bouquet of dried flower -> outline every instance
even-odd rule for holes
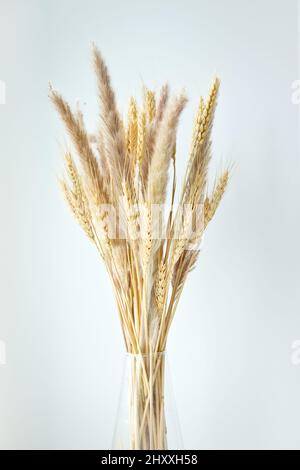
[[[211,195],[207,195],[208,168],[211,156],[211,133],[220,82],[217,78],[213,81],[207,99],[200,98],[193,131],[192,142],[185,175],[179,200],[175,202],[176,180],[176,136],[179,118],[187,102],[186,95],[170,96],[168,84],[162,87],[158,99],[153,91],[144,88],[143,104],[139,107],[134,97],[130,99],[127,121],[123,120],[117,108],[115,96],[108,71],[100,52],[94,46],[93,53],[100,106],[100,124],[96,134],[90,135],[86,130],[82,113],[79,108],[73,110],[60,94],[51,88],[50,97],[63,121],[70,136],[77,158],[76,162],[70,150],[65,153],[66,176],[60,182],[63,192],[73,214],[100,254],[112,281],[127,352],[132,354],[131,410],[130,445],[131,449],[167,449],[167,433],[164,412],[164,357],[161,353],[165,351],[168,334],[188,273],[194,268],[204,231],[214,215],[226,188],[229,177],[228,168],[219,176]],[[169,173],[171,173],[170,195],[167,199]]]

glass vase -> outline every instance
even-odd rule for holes
[[[182,440],[172,388],[169,368],[165,352],[148,354],[126,354],[118,410],[113,439],[113,449],[146,450],[153,450],[182,449]]]

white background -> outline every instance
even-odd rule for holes
[[[110,448],[118,397],[124,350],[117,314],[108,278],[94,250],[68,213],[58,189],[56,179],[61,170],[61,157],[66,141],[62,126],[47,98],[49,81],[73,103],[78,99],[83,101],[89,127],[92,131],[98,123],[95,84],[90,58],[90,43],[95,40],[108,62],[121,111],[125,113],[130,94],[139,92],[144,82],[157,90],[166,79],[176,91],[186,88],[190,101],[181,123],[178,150],[181,176],[187,156],[192,123],[199,95],[207,92],[211,78],[216,73],[221,77],[222,85],[214,135],[214,159],[211,177],[223,162],[232,161],[236,163],[232,180],[219,212],[208,230],[197,270],[190,275],[171,331],[168,350],[185,448],[300,448],[300,365],[292,365],[292,342],[300,338],[299,247],[300,233],[299,212],[300,204],[297,106],[291,103],[291,83],[298,78],[297,2],[292,0],[169,0],[165,1],[75,0],[0,0],[0,79],[6,82],[6,105],[0,105],[0,193],[1,215],[0,246],[0,339],[6,343],[6,365],[0,365],[0,448]]]

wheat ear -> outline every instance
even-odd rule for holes
[[[207,197],[204,202],[204,226],[206,227],[213,217],[218,207],[227,187],[229,179],[229,170],[225,170],[219,178],[212,195],[211,198]]]

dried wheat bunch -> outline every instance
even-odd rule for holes
[[[204,231],[214,215],[228,184],[229,170],[225,170],[217,181],[211,195],[207,195],[208,169],[211,156],[211,134],[220,83],[218,79],[213,80],[207,99],[200,98],[195,120],[189,157],[178,205],[175,200],[176,184],[176,136],[179,119],[187,101],[185,94],[171,97],[168,85],[163,86],[157,98],[152,90],[144,89],[143,103],[139,107],[134,96],[130,100],[126,122],[122,118],[118,110],[108,71],[100,52],[94,46],[93,56],[97,82],[99,105],[99,129],[91,136],[86,130],[82,114],[78,108],[73,110],[60,94],[51,88],[50,97],[65,125],[73,145],[73,151],[77,159],[68,151],[65,156],[66,174],[60,181],[62,190],[73,214],[90,240],[94,243],[102,258],[112,280],[127,351],[131,353],[153,353],[165,350],[169,329],[188,274],[195,266]],[[170,172],[172,175],[170,200],[166,211],[167,192]]]

